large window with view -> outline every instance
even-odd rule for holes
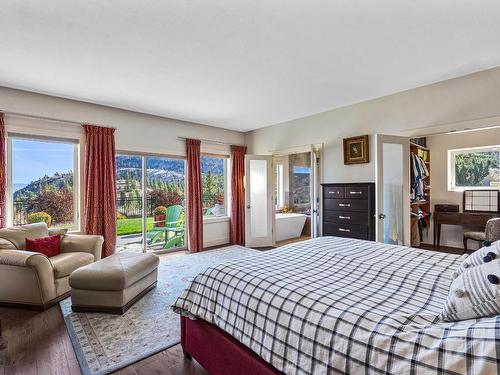
[[[449,189],[457,191],[468,189],[500,189],[500,146],[493,146],[453,150],[449,150],[448,156],[449,162]]]
[[[117,178],[116,186],[117,198],[117,251],[126,251],[141,252],[148,251],[161,252],[185,247],[185,206],[184,202],[185,160],[167,157],[121,154],[116,156]]]
[[[204,218],[227,216],[226,206],[227,196],[227,182],[228,158],[224,157],[208,155],[202,155],[201,160],[203,206]]]
[[[78,198],[78,144],[72,141],[55,139],[38,139],[13,136],[9,138],[10,164],[10,184],[8,188],[10,192],[9,204],[11,215],[11,225],[16,226],[31,223],[46,222],[48,226],[64,228],[75,230],[79,229]]]

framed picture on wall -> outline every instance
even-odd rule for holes
[[[368,135],[364,135],[362,136],[352,137],[343,139],[344,163],[346,165],[350,164],[369,163],[369,148]]]

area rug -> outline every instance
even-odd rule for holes
[[[146,295],[123,315],[116,315],[96,313],[72,313],[71,308],[71,302],[70,298],[61,301],[60,306],[69,334],[83,374],[88,375],[98,375],[105,374],[115,371],[177,344],[180,342],[180,320],[179,315],[174,313],[170,307],[195,276],[210,266],[252,255],[261,252],[239,246],[231,246],[223,248],[194,254],[182,255],[171,257],[162,257],[159,267],[157,287]]]

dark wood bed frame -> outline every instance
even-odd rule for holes
[[[282,375],[284,374],[266,362],[251,350],[217,327],[201,319],[193,320],[181,316],[181,343],[184,354],[187,358],[194,358],[212,375]]]

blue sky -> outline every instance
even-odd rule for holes
[[[14,184],[27,184],[46,175],[51,176],[57,172],[65,172],[72,171],[74,166],[74,144],[33,140],[13,139],[12,143],[13,147],[13,180]]]
[[[310,174],[310,168],[308,167],[298,166],[294,166],[293,169],[293,173],[298,174]]]

